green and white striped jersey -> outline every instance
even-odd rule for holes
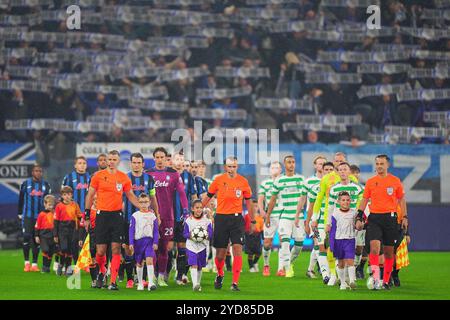
[[[338,198],[338,194],[343,191],[347,191],[350,195],[351,200],[350,207],[352,209],[356,209],[360,202],[363,196],[364,188],[358,183],[351,181],[345,185],[340,182],[333,185],[330,190],[328,204],[328,216],[332,215],[335,208],[341,208],[337,202]]]
[[[309,193],[308,194],[308,202],[315,202],[320,190],[320,181],[319,183],[312,186]],[[319,216],[317,222],[318,220],[318,228],[320,229],[324,229],[324,222],[325,224],[324,218],[325,202],[323,201],[321,205]]]
[[[264,195],[265,201],[265,209],[267,212],[268,205],[270,201],[272,194],[272,189],[274,181],[274,180],[270,178],[265,180],[260,184],[260,186],[258,192],[259,195]],[[273,210],[270,216],[278,219],[281,213],[281,209],[279,201],[277,201]]]
[[[301,175],[295,174],[290,177],[283,175],[275,180],[273,186],[272,191],[272,195],[278,195],[277,202],[279,202],[281,206],[282,210],[280,217],[280,219],[295,220],[296,211],[300,196],[306,196],[306,191],[304,183],[306,179]]]
[[[319,178],[315,175],[313,175],[306,179],[304,184],[307,194],[307,204],[306,208],[308,208],[310,201],[309,201],[311,190],[314,185],[320,184],[321,178]]]

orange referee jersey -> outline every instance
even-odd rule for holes
[[[97,192],[97,209],[103,211],[122,211],[123,196],[123,192],[127,192],[131,190],[131,181],[129,177],[124,173],[120,171],[116,171],[116,173],[110,173],[107,169],[103,169],[105,170],[98,171],[92,178],[90,186],[94,188]]]
[[[242,214],[243,210],[243,199],[251,199],[252,192],[247,179],[242,176],[237,174],[234,178],[231,178],[225,173],[216,177],[209,187],[208,193],[212,195],[217,195],[217,205],[216,214],[233,214],[238,213]]]
[[[377,175],[369,179],[366,184],[363,196],[366,199],[371,199],[370,208],[370,213],[373,214],[381,213],[396,212],[399,204],[399,200],[405,195],[404,190],[400,179],[390,174],[385,177],[381,177]]]

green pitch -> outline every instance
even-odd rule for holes
[[[224,286],[222,290],[215,290],[213,286],[214,274],[204,272],[202,282],[203,292],[193,292],[190,284],[184,287],[177,286],[173,280],[172,272],[168,288],[160,288],[153,292],[144,291],[139,292],[135,289],[125,289],[125,282],[120,283],[120,291],[114,293],[104,289],[90,289],[90,276],[83,271],[81,279],[81,290],[68,290],[66,284],[66,278],[56,276],[54,272],[50,274],[30,273],[23,273],[23,256],[20,250],[13,251],[0,251],[0,299],[62,299],[69,300],[84,299],[88,300],[99,299],[166,299],[181,300],[195,299],[228,300],[240,300],[253,299],[257,300],[298,299],[354,299],[358,300],[389,299],[397,300],[402,299],[450,299],[450,256],[449,252],[441,253],[432,253],[416,252],[410,253],[410,265],[399,273],[403,285],[399,288],[394,288],[390,291],[370,291],[366,288],[365,281],[358,281],[358,290],[341,292],[337,287],[326,287],[320,279],[307,279],[305,273],[309,259],[309,252],[302,253],[296,263],[296,276],[290,279],[273,276],[264,277],[260,274],[250,273],[244,255],[244,267],[240,282],[241,292],[231,292],[229,288],[231,281],[231,272],[225,272]],[[276,266],[277,257],[275,252],[271,257],[272,266]],[[260,270],[263,264],[260,260]]]

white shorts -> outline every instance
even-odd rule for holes
[[[285,238],[289,238],[289,239],[293,238],[294,240],[299,242],[304,240],[305,236],[304,220],[299,220],[299,226],[297,227],[295,226],[294,221],[295,220],[280,219],[279,226],[279,234],[282,239]]]
[[[278,229],[279,225],[279,217],[275,217],[271,216],[270,219],[270,227],[267,227],[265,223],[264,226],[264,239],[270,238],[268,239],[270,239],[274,238],[275,234]]]
[[[365,246],[365,240],[366,230],[357,231],[359,230],[357,230],[355,235],[356,241],[356,246]]]

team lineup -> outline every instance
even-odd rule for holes
[[[153,151],[154,168],[145,170],[145,158],[139,153],[133,153],[130,158],[131,171],[127,173],[119,171],[120,155],[116,150],[97,157],[98,170],[91,175],[87,171],[87,159],[81,156],[75,158],[74,171],[64,177],[59,193],[59,202],[53,194],[49,183],[44,180],[42,168],[38,165],[33,166],[32,177],[22,183],[19,199],[19,218],[22,222],[25,272],[51,272],[51,262],[57,275],[72,275],[84,243],[89,241],[91,287],[119,290],[119,282],[126,279],[126,288],[153,291],[160,287],[168,287],[170,272],[175,269],[175,284],[183,286],[191,282],[193,291],[202,291],[201,282],[203,272],[215,272],[214,289],[222,289],[226,270],[231,271],[231,291],[240,291],[239,281],[243,263],[243,252],[247,253],[249,272],[259,273],[258,260],[263,257],[262,277],[273,276],[291,278],[299,272],[305,273],[308,278],[322,277],[324,285],[337,286],[342,290],[357,289],[356,280],[365,278],[365,266],[368,261],[367,288],[375,290],[390,290],[393,286],[400,287],[399,268],[396,257],[400,243],[409,242],[407,210],[404,191],[400,179],[387,172],[391,161],[387,155],[378,155],[374,160],[375,175],[366,181],[365,187],[360,182],[360,170],[356,164],[348,164],[345,153],[337,152],[331,161],[320,155],[313,160],[314,175],[307,178],[297,173],[295,156],[287,156],[280,162],[270,163],[270,177],[261,183],[255,195],[246,178],[238,174],[238,159],[228,156],[224,162],[224,172],[215,176],[210,180],[205,177],[206,166],[203,161],[186,161],[182,153],[170,154],[160,146]],[[303,242],[308,235],[314,242],[308,266],[299,266],[295,263],[303,248]],[[279,237],[278,264],[274,272],[269,264],[274,237]],[[42,250],[42,267],[38,268],[38,258]]]

